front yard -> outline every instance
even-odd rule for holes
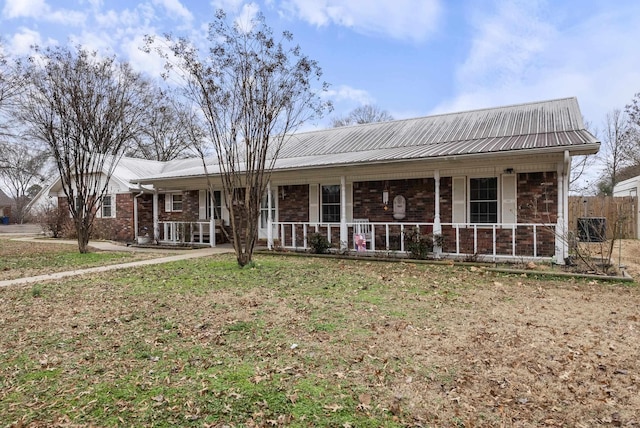
[[[0,414],[5,425],[26,426],[325,426],[329,427],[428,426],[521,426],[640,426],[640,359],[640,292],[636,286],[582,281],[537,280],[524,276],[496,276],[480,268],[260,255],[253,268],[238,269],[230,254],[29,286],[0,289]]]
[[[47,242],[40,240],[16,240],[5,237],[0,237],[0,281],[78,269],[104,265],[116,264],[157,257],[157,254],[137,252],[119,252],[93,251],[86,254],[79,254],[77,245],[73,244],[59,243],[54,240]]]

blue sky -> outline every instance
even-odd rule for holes
[[[600,127],[608,110],[625,106],[640,89],[640,2],[633,0],[502,1],[485,0],[268,0],[249,2],[238,0],[148,0],[144,1],[96,0],[1,0],[0,5],[0,35],[7,53],[19,55],[29,54],[29,45],[77,44],[117,54],[142,72],[157,73],[161,64],[139,50],[144,35],[170,32],[203,41],[207,25],[217,8],[223,8],[232,16],[250,16],[259,10],[266,15],[267,22],[275,31],[290,30],[306,55],[320,62],[335,105],[334,115],[342,115],[362,104],[377,104],[398,119],[440,113],[573,96],[577,96],[585,119]],[[325,120],[312,126],[326,126],[329,121]]]

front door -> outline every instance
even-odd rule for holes
[[[261,203],[260,221],[259,228],[259,239],[268,239],[268,198],[266,192]],[[276,194],[272,188],[271,193],[272,194],[271,201],[272,205],[271,210],[271,216],[274,223],[277,221],[277,197],[276,199],[277,192]],[[272,236],[275,238],[277,235],[277,226],[274,225],[272,228]]]

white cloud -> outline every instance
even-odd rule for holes
[[[10,19],[19,18],[32,18],[65,25],[76,26],[80,25],[85,21],[86,17],[84,13],[75,11],[62,9],[58,10],[53,10],[45,0],[7,0],[3,9],[3,16]]]
[[[43,11],[49,8],[45,1],[46,0],[6,0],[3,10],[3,15],[8,18],[33,17],[39,17]]]
[[[418,42],[423,41],[436,30],[441,16],[441,6],[438,0],[402,0],[373,2],[369,0],[319,0],[315,1],[301,0],[283,0],[282,7],[302,19],[316,26],[325,26],[332,24],[348,27],[359,33],[389,36],[398,39]]]
[[[258,6],[254,3],[250,3],[243,5],[242,9],[234,21],[237,26],[243,31],[248,32],[253,28],[252,22],[260,10]]]
[[[554,8],[554,18],[547,16],[543,4],[496,1],[497,6],[493,15],[477,15],[473,16],[476,33],[468,57],[456,72],[456,94],[433,109],[431,113],[448,112],[572,96],[577,96],[583,115],[597,125],[611,108],[623,108],[640,88],[640,58],[637,54],[637,42],[640,38],[640,28],[634,20],[640,13],[640,5],[627,5],[614,10],[606,5],[590,5],[591,10],[584,10],[580,15]]]
[[[13,55],[20,56],[25,56],[31,54],[31,46],[38,45],[42,45],[42,38],[39,32],[26,28],[22,28],[13,35],[9,41],[8,49]]]
[[[323,98],[327,98],[336,102],[355,102],[360,105],[371,104],[375,101],[367,91],[350,87],[346,85],[341,85],[334,89],[333,88],[323,93]]]
[[[241,10],[244,4],[244,0],[213,0],[211,3],[215,10],[221,9],[230,14],[234,14]]]
[[[193,21],[193,16],[189,10],[178,0],[154,0],[154,4],[158,5],[162,5],[167,11],[170,16],[176,16],[181,18],[186,21]]]

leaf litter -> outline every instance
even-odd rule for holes
[[[501,276],[463,267],[261,256],[254,270],[236,268],[231,257],[218,257],[43,284],[41,296],[35,299],[27,289],[15,288],[0,290],[0,412],[11,426],[129,425],[260,426],[360,426],[368,419],[387,426],[640,426],[639,362],[640,294],[636,286],[577,281],[545,281],[517,276]]]

